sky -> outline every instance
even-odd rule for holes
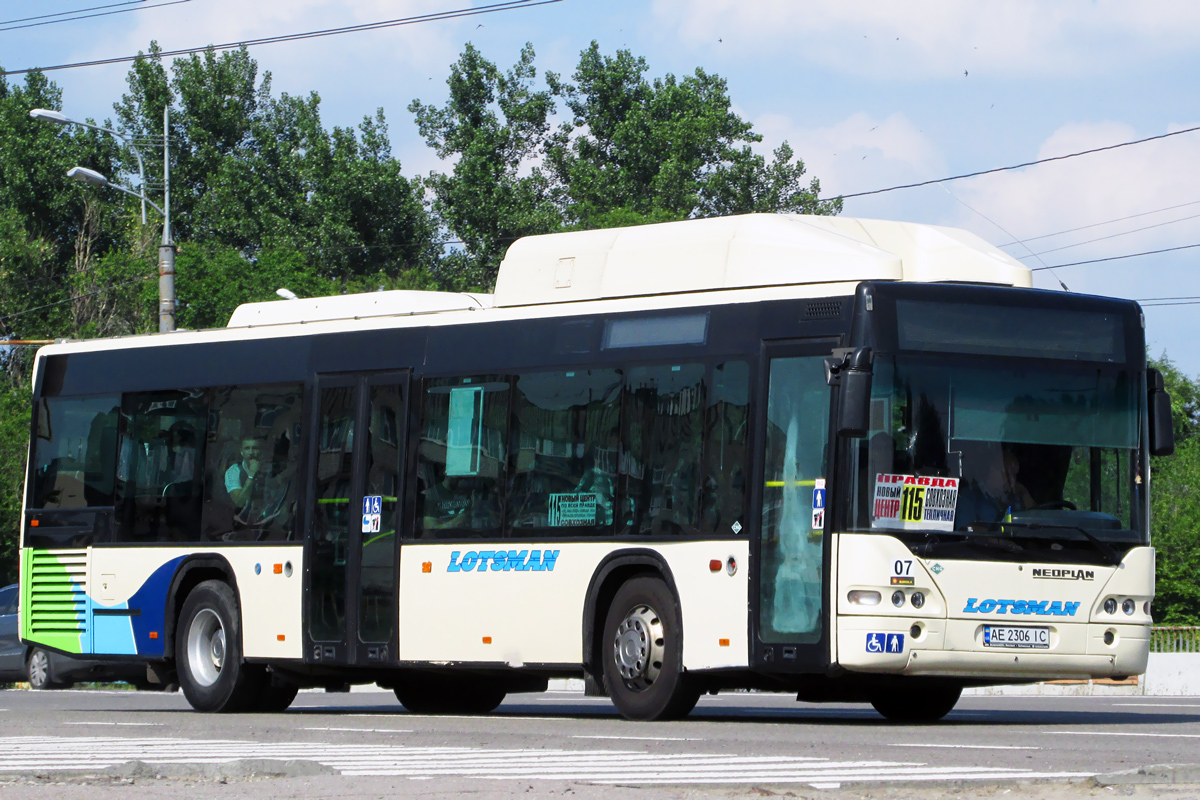
[[[540,78],[547,70],[570,76],[582,51],[595,39],[605,55],[622,48],[647,59],[650,77],[704,70],[727,79],[734,110],[761,134],[764,155],[787,140],[828,197],[933,180],[1155,137],[1199,126],[1200,4],[1192,0],[1006,0],[1002,3],[966,3],[955,0],[565,0],[524,8],[250,48],[262,71],[271,71],[275,93],[320,94],[323,124],[349,126],[384,108],[395,153],[408,175],[448,169],[422,141],[407,107],[412,100],[443,104],[449,67],[469,41],[502,69],[514,64],[524,43],[533,44]],[[845,200],[843,216],[894,219],[966,228],[1036,268],[1200,244],[1200,130],[1037,166]],[[498,0],[150,0],[117,6],[122,0],[0,0],[0,67],[16,70],[133,55],[156,39],[166,51],[488,6]],[[1139,299],[1200,298],[1196,248],[1037,271],[1037,287]],[[1200,377],[1200,304],[1144,305],[1151,354],[1165,353],[1191,377]],[[126,88],[127,63],[46,72],[64,90],[63,109],[70,117],[105,119]],[[102,6],[112,5],[107,16],[20,28],[14,20]]]

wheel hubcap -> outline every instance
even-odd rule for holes
[[[30,660],[30,679],[32,684],[36,686],[42,686],[46,685],[49,672],[48,657],[44,652],[39,650],[33,654]]]
[[[613,646],[616,668],[626,686],[636,691],[643,691],[649,688],[659,676],[664,658],[664,629],[659,615],[649,605],[641,604],[629,611],[617,629]]]
[[[188,632],[187,649],[189,670],[195,682],[202,686],[211,686],[219,679],[226,655],[226,639],[223,625],[218,615],[212,609],[202,609],[193,619]]]

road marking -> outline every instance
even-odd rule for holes
[[[1200,738],[1200,734],[1147,733],[1135,732],[1104,732],[1082,731],[1049,731],[1045,733],[1056,735],[1082,735],[1105,736],[1140,737],[1175,738]]]
[[[612,740],[631,741],[706,741],[702,738],[676,737],[645,737],[610,735],[574,735],[570,738],[577,739]]]
[[[1011,746],[989,745],[945,744],[894,743],[889,746],[898,747],[941,748],[966,749],[1001,750],[1040,750],[1040,747],[1032,746]]]
[[[64,725],[89,726],[163,726],[165,723],[139,722],[123,722],[101,721],[71,721],[61,723]]]
[[[1121,702],[1112,704],[1116,706],[1130,706],[1153,707],[1190,708],[1200,708],[1200,704],[1166,703],[1138,703]]]
[[[341,727],[307,727],[302,729],[308,731],[323,731],[346,732],[371,732],[376,733],[380,732],[395,733],[413,733],[412,729],[378,729],[374,728],[370,729],[351,728]]]
[[[338,744],[319,742],[265,742],[218,739],[23,736],[0,738],[0,774],[36,774],[57,770],[96,770],[136,760],[152,764],[218,764],[250,759],[306,760],[323,764],[347,776],[389,776],[420,780],[449,777],[489,780],[570,780],[607,785],[795,783],[830,788],[853,782],[1019,780],[1091,777],[1091,773],[1056,773],[984,766],[937,766],[926,763],[873,760],[844,761],[804,756],[742,756],[713,753],[660,754],[624,750],[492,749],[479,747],[409,746],[382,744]]]

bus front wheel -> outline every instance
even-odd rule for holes
[[[884,690],[874,690],[869,695],[870,701],[875,710],[890,721],[904,723],[931,723],[940,720],[953,709],[961,695],[962,687],[954,684],[936,684],[922,687],[912,687],[900,692],[895,686]]]
[[[199,584],[189,593],[182,609],[175,642],[177,670],[181,689],[191,706],[198,711],[231,713],[252,709],[264,676],[257,670],[247,667],[242,660],[240,620],[236,597],[229,585],[221,581],[211,580]]]
[[[700,692],[690,685],[681,668],[681,626],[674,595],[660,578],[644,576],[631,579],[619,588],[609,608],[603,633],[601,654],[604,676],[609,695],[618,711],[628,719],[645,721],[675,719],[687,716],[698,701]]]

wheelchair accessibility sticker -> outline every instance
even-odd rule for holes
[[[362,525],[361,529],[363,533],[375,533],[380,532],[381,528],[382,496],[363,496],[363,502]]]
[[[904,634],[896,633],[866,633],[866,652],[880,654],[898,654],[904,652]]]

